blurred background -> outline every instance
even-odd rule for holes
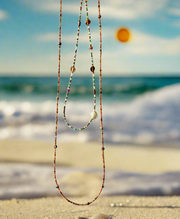
[[[180,140],[179,111],[179,95],[180,89],[178,85],[180,69],[180,3],[176,0],[171,1],[163,0],[156,2],[152,0],[143,1],[139,0],[120,1],[114,0],[104,0],[101,5],[103,34],[103,98],[106,140],[115,143],[148,143],[175,142]],[[0,39],[0,72],[1,76],[0,83],[0,115],[1,127],[0,138],[23,138],[27,139],[42,138],[53,139],[54,135],[53,130],[57,81],[59,7],[59,0],[46,0],[36,1],[20,0],[6,1],[2,0],[0,7],[0,26],[1,30]],[[80,35],[76,69],[69,101],[73,104],[73,108],[69,105],[68,117],[76,123],[86,122],[91,112],[93,102],[91,73],[89,69],[91,64],[88,46],[88,35],[86,25],[82,25]],[[61,89],[59,101],[63,102],[73,60],[79,11],[79,1],[63,1],[62,36]],[[92,22],[90,26],[92,34],[97,81],[98,86],[99,64],[99,31],[97,15],[97,1],[91,0],[89,4],[89,15]],[[124,44],[116,39],[116,31],[125,26],[131,32],[131,39]],[[96,140],[95,133],[88,133],[81,134],[80,141]],[[62,130],[61,139],[67,139],[67,130]],[[85,10],[81,21],[85,20]]]
[[[180,0],[102,0],[101,4],[103,47],[103,79],[102,83],[103,89],[103,110],[105,143],[121,147],[121,145],[134,148],[138,146],[155,148],[159,147],[174,150],[179,148],[180,136]],[[58,52],[59,0],[1,0],[0,5],[0,134],[1,146],[3,141],[12,139],[30,141],[34,140],[52,142],[54,138],[54,130],[57,82]],[[63,4],[62,31],[61,75],[60,90],[60,108],[58,138],[61,143],[76,142],[86,143],[95,141],[101,143],[99,128],[100,124],[98,119],[86,130],[78,133],[68,129],[62,120],[63,103],[65,96],[74,54],[80,1],[66,0]],[[89,69],[91,65],[87,27],[84,23],[85,19],[85,9],[83,9],[82,24],[81,26],[76,68],[67,105],[67,117],[72,125],[81,126],[86,124],[93,108],[93,94],[91,73]],[[89,17],[91,21],[90,28],[91,28],[97,90],[98,90],[99,64],[99,29],[97,0],[89,0]],[[124,43],[117,39],[117,30],[126,27],[132,37]],[[179,187],[177,175],[171,175],[172,183],[177,192]],[[1,165],[3,175],[7,167]],[[160,182],[164,182],[164,178],[160,176]],[[14,174],[13,170],[6,180]],[[98,112],[99,110],[99,101],[97,100]],[[135,175],[135,181],[140,179]],[[168,194],[174,194],[171,190]],[[157,192],[152,194],[162,194]]]

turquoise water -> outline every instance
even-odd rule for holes
[[[57,84],[57,77],[0,77],[0,100],[26,100],[37,101],[54,100],[56,96]],[[180,77],[104,77],[102,82],[103,90],[103,97],[107,101],[129,101],[137,96],[147,92],[159,89],[159,88],[177,83],[180,83]],[[87,100],[87,98],[92,99],[92,78],[88,77],[74,77],[73,80],[70,95],[72,99]],[[69,77],[62,77],[60,84],[61,85],[60,92],[60,96],[64,98],[68,83]],[[96,84],[98,88],[98,78],[96,78]]]

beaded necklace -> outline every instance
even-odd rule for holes
[[[88,6],[88,0],[82,0],[81,0],[80,7],[79,19],[78,24],[77,37],[75,49],[74,60],[71,68],[70,69],[71,73],[69,82],[66,95],[64,104],[63,113],[64,120],[68,127],[74,130],[78,131],[86,129],[91,123],[94,119],[96,119],[98,115],[96,111],[96,96],[95,77],[94,72],[95,70],[93,58],[93,48],[92,44],[90,28],[89,26],[91,22],[89,19]],[[75,65],[76,63],[77,51],[79,40],[81,21],[83,2],[84,1],[85,1],[86,14],[86,21],[85,23],[87,26],[89,38],[89,46],[91,57],[91,65],[90,70],[92,73],[93,88],[94,102],[93,112],[91,114],[91,118],[89,122],[84,126],[80,128],[74,127],[69,124],[66,117],[66,105],[70,91],[72,79],[73,79],[74,72],[76,71]],[[61,45],[62,45],[61,40],[61,34],[62,12],[62,0],[60,0],[60,15],[59,36],[59,53],[58,74],[57,98],[56,106],[56,110],[55,131],[55,135],[54,156],[54,177],[56,185],[56,187],[63,198],[64,198],[70,203],[79,206],[86,206],[91,204],[96,200],[97,200],[101,193],[104,187],[105,179],[105,158],[104,151],[105,149],[104,144],[103,127],[102,106],[102,51],[102,42],[101,23],[100,2],[100,0],[98,0],[98,15],[99,22],[100,44],[100,66],[99,85],[99,89],[100,109],[100,113],[101,127],[100,125],[101,134],[102,148],[101,146],[102,151],[103,173],[102,184],[98,195],[91,201],[83,204],[74,202],[69,199],[65,196],[61,190],[57,180],[56,167],[56,161],[57,139],[57,132],[58,122],[59,100],[60,78]]]

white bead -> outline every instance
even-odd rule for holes
[[[97,112],[95,111],[94,110],[91,114],[91,117],[93,120],[97,118],[98,116]]]

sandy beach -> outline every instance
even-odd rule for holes
[[[97,214],[99,214],[98,219],[108,218],[119,219],[148,219],[152,218],[157,219],[176,219],[180,218],[180,200],[178,196],[168,197],[154,197],[132,196],[102,196],[94,203],[90,206],[84,207],[78,207],[66,202],[57,192],[56,197],[46,197],[38,199],[21,199],[13,198],[9,200],[4,200],[0,201],[0,218],[22,219],[27,218],[42,218],[47,219],[51,218],[76,219],[91,218]],[[133,147],[125,145],[119,146],[106,144],[106,164],[107,170],[118,170],[126,172],[149,173],[151,174],[160,173],[171,171],[180,171],[179,159],[180,155],[180,150],[160,147],[136,146]],[[5,140],[0,142],[0,160],[1,164],[21,164],[22,166],[25,164],[52,165],[53,159],[53,143],[49,142],[10,140]],[[101,168],[101,145],[96,143],[88,143],[84,144],[59,144],[58,151],[58,166],[61,167],[94,168]],[[95,194],[96,190],[81,197],[75,196],[71,198],[80,203],[85,203],[92,199]],[[100,181],[96,182],[97,177],[90,176],[90,183],[89,188],[92,189],[97,186]],[[76,175],[71,174],[63,179],[62,183],[65,183],[70,180]],[[83,182],[81,178],[81,183],[86,182],[86,180]],[[81,176],[84,178],[85,174]],[[108,216],[106,217],[100,214]]]
[[[80,207],[74,206],[68,203],[61,198],[46,198],[31,200],[16,200],[16,199],[4,201],[0,201],[0,218],[25,219],[23,218],[34,219],[41,219],[39,218],[48,219],[52,218],[55,219],[83,219],[87,218],[89,219],[93,216],[97,214],[104,214],[108,216],[113,219],[180,219],[180,201],[179,197],[129,197],[121,196],[119,197],[102,197],[96,202],[90,206],[86,207]],[[111,203],[121,204],[123,206],[111,207]],[[81,198],[77,201],[82,202],[87,201],[87,198]],[[99,217],[96,219],[103,219],[106,217]]]
[[[143,173],[156,173],[168,171],[180,171],[180,166],[179,162],[180,156],[180,151],[178,148],[149,146],[138,146],[116,145],[105,144],[106,150],[105,149],[106,167],[108,169],[119,170],[123,171]],[[54,142],[33,141],[12,140],[0,140],[0,163],[27,163],[46,164],[53,165]],[[57,151],[57,165],[62,166],[72,167],[95,168],[102,168],[101,148],[101,144],[96,143],[92,142],[92,143],[66,143],[59,144]]]

